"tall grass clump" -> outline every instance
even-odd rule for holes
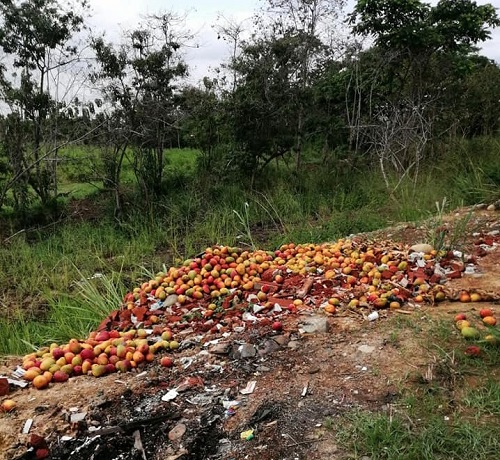
[[[92,277],[87,277],[75,267],[75,271],[79,276],[65,292],[47,292],[45,298],[47,305],[47,310],[42,317],[37,317],[32,313],[23,315],[19,310],[13,313],[10,318],[0,318],[0,333],[2,337],[0,344],[0,354],[10,354],[19,355],[30,351],[42,345],[54,342],[64,342],[72,338],[86,339],[89,332],[94,329],[114,310],[120,308],[127,289],[123,282],[122,273],[118,272],[111,272],[107,274],[96,273]]]

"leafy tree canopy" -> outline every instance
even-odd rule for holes
[[[353,27],[353,32],[360,35],[375,37],[375,45],[384,48],[407,48],[414,51],[423,48],[437,50],[468,52],[475,51],[475,46],[491,37],[490,28],[500,25],[500,20],[492,4],[478,5],[475,1],[467,0],[440,0],[434,7],[419,0],[359,0],[353,12],[349,17],[349,22]]]

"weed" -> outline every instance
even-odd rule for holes
[[[478,388],[471,388],[462,399],[463,406],[474,409],[477,417],[485,414],[493,416],[500,417],[500,382],[491,379],[489,379]]]
[[[471,208],[469,212],[459,219],[456,219],[454,225],[450,228],[444,218],[449,203],[446,197],[441,202],[435,201],[436,211],[436,215],[427,221],[425,225],[427,228],[427,241],[439,254],[450,250],[454,250],[464,249],[467,232],[467,227],[472,218],[473,208]]]
[[[248,202],[244,202],[244,211],[241,213],[235,210],[232,212],[238,217],[238,221],[242,228],[243,234],[238,235],[237,238],[240,239],[240,243],[248,245],[253,249],[251,250],[257,250],[253,240],[251,230],[249,214],[249,206]],[[246,238],[247,241],[242,240]]]

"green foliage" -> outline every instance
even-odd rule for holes
[[[434,7],[419,0],[359,0],[356,5],[350,19],[354,32],[364,35],[374,35],[378,46],[390,49],[401,48],[408,48],[412,50],[419,50],[423,49],[434,50],[441,49],[454,51],[469,52],[473,46],[488,39],[491,35],[490,27],[499,26],[500,22],[494,7],[490,4],[480,5],[470,0],[440,0]]]
[[[132,150],[133,168],[142,197],[150,204],[154,196],[159,196],[162,190],[165,163],[164,152],[165,148],[178,144],[179,130],[178,124],[179,112],[177,108],[179,101],[176,81],[187,75],[187,68],[181,56],[183,36],[176,35],[179,18],[171,12],[157,16],[153,15],[148,18],[148,23],[131,32],[125,36],[125,42],[120,46],[105,42],[101,37],[92,41],[92,48],[96,54],[97,68],[92,77],[93,81],[99,83],[102,91],[114,110],[106,116],[112,120],[112,125],[119,127],[120,137],[112,136],[114,147],[106,158],[108,165],[110,182],[118,193],[120,172],[127,146]]]
[[[0,47],[11,60],[13,72],[6,73],[6,68],[0,67],[0,90],[11,111],[8,118],[12,121],[18,118],[16,129],[12,123],[3,141],[3,148],[11,166],[11,173],[4,187],[4,192],[0,191],[0,208],[3,204],[5,190],[12,187],[16,205],[24,211],[28,208],[27,196],[29,187],[39,198],[43,205],[50,204],[57,193],[57,165],[45,160],[57,150],[43,143],[52,133],[51,141],[57,143],[61,140],[59,134],[53,129],[52,121],[59,108],[59,103],[47,89],[48,81],[52,78],[58,81],[54,76],[54,71],[61,72],[75,57],[78,49],[69,42],[83,27],[83,16],[86,5],[85,1],[74,5],[66,10],[57,0],[39,0],[35,2],[4,1],[0,3]]]
[[[483,425],[473,423],[451,416],[452,421],[446,422],[443,416],[432,414],[432,411],[425,414],[425,418],[420,421],[400,415],[391,416],[381,413],[360,412],[349,414],[342,422],[338,423],[339,441],[348,446],[353,450],[357,458],[367,455],[374,459],[381,459],[394,460],[403,458],[410,460],[427,460],[457,458],[463,457],[475,460],[488,460],[494,458],[500,447],[500,428],[496,425]]]

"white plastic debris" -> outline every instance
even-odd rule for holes
[[[176,389],[171,389],[161,398],[163,402],[164,401],[170,401],[175,399],[179,394]]]
[[[23,388],[27,386],[28,384],[28,382],[23,380],[12,379],[4,375],[0,375],[0,378],[6,378],[9,384],[15,385],[21,388]],[[23,370],[25,373],[24,369]]]
[[[242,316],[242,320],[245,321],[250,321],[254,322],[257,321],[257,317],[248,312],[244,312]]]
[[[476,273],[475,272],[475,268],[473,264],[468,264],[465,268],[464,274],[468,275]]]
[[[23,377],[26,372],[27,371],[22,368],[23,367],[17,366],[15,370],[12,373],[12,374],[15,378],[19,378]]]
[[[241,390],[240,391],[241,394],[249,394],[253,393],[254,390],[257,382],[255,381],[249,381],[246,386],[246,387]]]
[[[253,313],[258,313],[266,308],[266,307],[260,304],[254,304],[252,310],[253,308]]]
[[[33,423],[33,419],[27,419],[24,424],[22,432],[24,434],[28,434],[30,430]]]
[[[256,302],[256,303],[259,302],[258,296],[252,293],[248,295],[247,300],[249,303]]]
[[[367,316],[368,321],[374,321],[378,319],[379,318],[379,314],[376,310],[368,315]]]
[[[282,312],[282,310],[281,306],[277,303],[276,302],[271,312],[274,313],[278,313]]]
[[[223,399],[222,404],[225,409],[228,409],[240,406],[241,405],[241,401],[233,400],[224,400]]]
[[[301,396],[304,397],[307,395],[309,384],[309,382],[307,382],[304,387],[301,393]]]
[[[71,414],[70,421],[72,424],[78,423],[84,420],[87,414],[86,412],[77,412],[79,413],[75,413]]]

